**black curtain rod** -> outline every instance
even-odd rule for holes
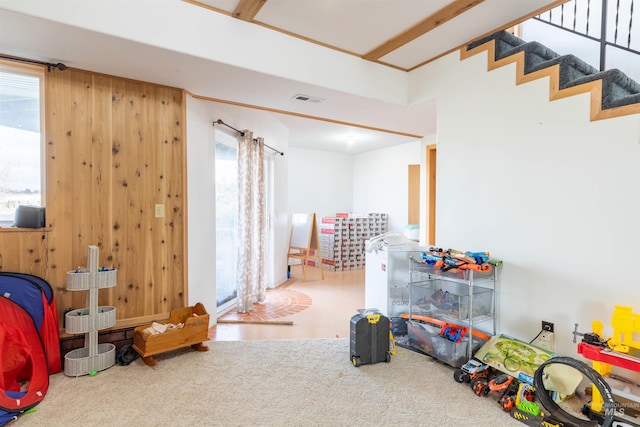
[[[216,123],[222,125],[234,130],[242,136],[245,136],[245,132],[239,130],[227,124],[220,119],[216,120],[218,121],[213,122],[214,127]],[[266,144],[264,144],[264,146],[283,156],[285,152],[282,152]]]
[[[52,63],[41,61],[34,60],[23,58],[12,56],[0,54],[0,58],[3,59],[20,62],[32,64],[43,65],[47,67],[47,71],[50,72],[52,68],[56,68],[62,71],[67,70],[67,65],[60,63]]]

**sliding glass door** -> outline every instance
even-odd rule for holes
[[[223,138],[217,132],[215,156],[216,222],[216,296],[218,313],[225,311],[234,304],[237,294],[236,268],[237,264],[237,229],[238,191],[237,168],[237,144],[234,138]]]

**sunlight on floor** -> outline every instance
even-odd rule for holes
[[[286,289],[307,295],[311,300],[310,307],[297,313],[279,317],[271,316],[267,312],[287,310],[280,304],[266,305],[265,320],[274,319],[281,321],[292,321],[293,325],[277,324],[247,324],[231,323],[219,324],[209,329],[210,340],[220,341],[275,339],[320,338],[349,337],[350,318],[356,313],[358,309],[364,308],[364,269],[339,272],[325,271],[325,280],[321,279],[319,270],[312,268],[307,269],[307,281],[302,281],[302,270],[295,266],[292,270],[292,277],[298,279]],[[282,299],[279,303],[286,303],[286,299]],[[226,314],[222,319],[228,318]]]

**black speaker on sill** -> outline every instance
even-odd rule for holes
[[[45,211],[45,207],[37,206],[19,205],[15,211],[14,226],[20,228],[44,228],[46,224]]]

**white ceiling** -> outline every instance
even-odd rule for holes
[[[163,10],[179,9],[206,26],[207,21],[219,26],[223,15],[225,28],[237,27],[250,37],[247,22],[257,29],[307,43],[310,53],[328,49],[345,58],[353,58],[365,69],[370,62],[398,73],[410,73],[428,61],[455,50],[473,40],[513,25],[560,2],[547,0],[204,0],[197,1],[163,0],[144,0],[87,2],[76,0],[0,0],[0,53],[50,62],[62,62],[71,67],[184,88],[199,96],[255,107],[269,112],[290,129],[290,146],[348,153],[356,153],[411,141],[436,133],[436,101],[412,105],[378,99],[352,91],[328,87],[305,80],[236,66],[229,62],[217,61],[189,52],[191,46],[167,48],[126,34],[130,26],[106,18],[107,12],[121,8],[129,22],[143,23],[145,19],[170,19],[180,23],[181,16],[162,16]],[[61,11],[67,7],[77,15],[94,10],[94,22],[85,16],[83,25],[71,21],[75,17]],[[302,102],[292,99],[297,93],[324,99],[319,103]],[[290,57],[291,70],[301,63],[313,61],[315,57]],[[157,38],[166,37],[166,28],[159,24]],[[231,44],[232,40],[215,40],[212,45]],[[335,71],[330,64],[326,64],[327,73]],[[239,19],[230,18],[240,12]]]

